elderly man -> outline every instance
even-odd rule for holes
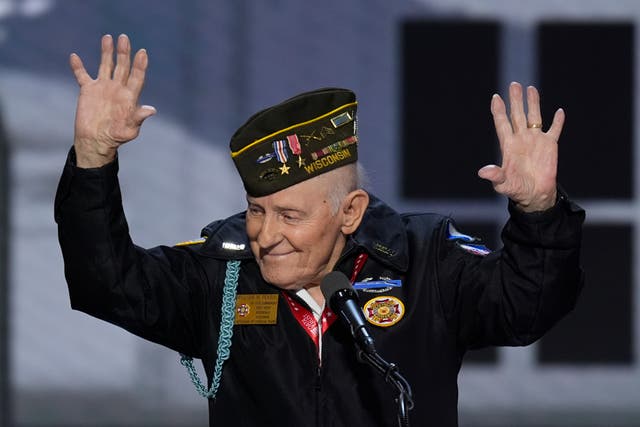
[[[80,87],[75,127],[75,139],[56,196],[56,215],[72,306],[179,352],[200,392],[208,398],[211,424],[242,426],[271,425],[294,426],[390,426],[396,424],[395,394],[383,376],[360,361],[348,328],[334,322],[336,316],[327,306],[319,285],[328,273],[339,270],[351,280],[379,354],[398,365],[413,389],[412,425],[457,426],[457,377],[465,350],[490,345],[525,345],[537,340],[573,307],[582,284],[579,251],[584,212],[556,190],[557,143],[565,116],[559,109],[548,132],[542,132],[538,92],[532,86],[527,89],[528,112],[524,112],[522,87],[515,83],[510,86],[511,119],[501,98],[495,94],[490,102],[502,153],[502,166],[484,166],[478,174],[491,182],[498,193],[508,196],[510,217],[502,233],[504,248],[490,253],[478,240],[457,231],[449,218],[433,214],[399,214],[361,188],[357,159],[356,97],[349,89],[323,89],[299,95],[253,115],[231,138],[231,154],[247,192],[247,211],[204,227],[202,240],[179,245],[144,249],[134,245],[129,236],[117,178],[117,148],[136,137],[143,121],[156,112],[152,107],[137,105],[147,66],[147,53],[140,49],[130,63],[130,44],[127,36],[118,37],[115,67],[113,59],[114,44],[110,36],[104,36],[97,80],[90,77],[76,54],[69,61]],[[206,387],[200,383],[189,358],[202,359],[208,380]]]

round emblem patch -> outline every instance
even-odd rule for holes
[[[250,306],[247,304],[243,303],[237,308],[237,312],[239,316],[243,317],[247,316],[250,312]]]
[[[371,324],[382,327],[388,327],[394,325],[404,316],[405,310],[404,304],[399,299],[392,296],[380,296],[370,300],[365,304],[363,309],[366,318]]]

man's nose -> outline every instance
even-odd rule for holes
[[[280,241],[282,237],[279,222],[275,215],[265,215],[264,219],[257,237],[257,242],[261,248],[269,248],[276,245]]]

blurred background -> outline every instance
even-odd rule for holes
[[[637,98],[637,25],[640,21],[640,1],[540,0],[525,2],[510,0],[329,0],[313,3],[292,0],[234,1],[191,0],[131,1],[73,0],[0,0],[0,426],[187,426],[207,424],[206,402],[196,394],[175,353],[70,309],[53,217],[53,202],[57,181],[72,139],[77,86],[68,68],[68,54],[78,52],[92,76],[97,70],[101,34],[128,33],[135,48],[147,48],[151,65],[141,103],[155,105],[159,113],[145,123],[139,140],[122,148],[120,158],[125,208],[135,242],[144,247],[198,238],[201,226],[244,208],[243,193],[228,155],[228,138],[251,113],[305,90],[327,86],[351,87],[359,96],[360,156],[372,179],[370,190],[399,210],[434,211],[456,217],[464,232],[484,236],[490,246],[499,247],[499,231],[506,218],[506,200],[495,196],[490,186],[476,177],[478,167],[500,160],[488,104],[493,93],[505,94],[510,80],[538,86],[541,91],[545,126],[559,106],[568,113],[560,147],[560,181],[570,195],[587,209],[583,256],[588,281],[578,308],[539,342],[529,347],[488,349],[469,353],[460,376],[460,421],[462,426],[602,426],[640,426],[640,341],[639,242],[640,203]]]

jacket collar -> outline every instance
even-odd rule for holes
[[[361,224],[352,236],[352,240],[359,246],[363,247],[367,253],[379,262],[402,272],[406,272],[409,264],[408,249],[408,240],[405,226],[400,215],[385,203],[370,193],[370,201]]]
[[[212,222],[202,229],[201,234],[206,240],[202,246],[199,253],[206,256],[228,260],[249,259],[253,258],[245,226],[245,212],[241,212],[225,219]]]
[[[364,248],[367,253],[377,261],[405,273],[408,267],[408,241],[406,231],[401,216],[394,210],[379,199],[370,194],[370,202],[360,225],[356,231],[351,237],[351,244]],[[228,260],[235,259],[249,259],[253,258],[245,227],[245,213],[241,212],[226,219],[212,222],[203,229],[201,235],[207,238],[206,242],[201,246],[200,254],[216,258]]]

